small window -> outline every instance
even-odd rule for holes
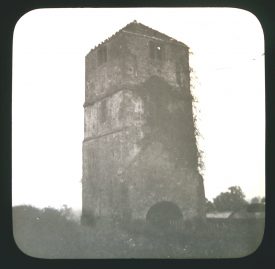
[[[152,59],[163,60],[164,58],[164,52],[163,45],[155,42],[150,41],[149,45],[150,57]]]
[[[101,122],[105,122],[107,119],[107,101],[106,99],[102,101],[101,104],[101,108],[100,106],[101,110],[101,114],[100,112],[101,116],[100,114],[101,118]]]
[[[107,62],[107,47],[105,46],[101,46],[103,47],[98,48],[97,55],[97,64],[100,65],[106,62]]]

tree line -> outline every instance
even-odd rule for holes
[[[245,199],[245,195],[242,190],[239,186],[230,186],[226,192],[221,192],[218,196],[213,199],[213,202],[208,200],[206,197],[206,211],[208,212],[212,212],[216,211],[220,212],[225,211],[238,211],[243,209],[247,209],[249,211],[264,211],[265,205],[265,197],[256,197],[252,198],[249,202]]]

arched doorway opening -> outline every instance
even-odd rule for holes
[[[181,220],[183,217],[182,213],[180,209],[175,203],[167,201],[162,201],[153,205],[148,211],[146,216],[146,220],[150,223],[157,226],[161,227],[162,226],[167,226],[173,222]]]

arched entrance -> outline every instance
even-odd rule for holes
[[[168,226],[171,222],[181,220],[183,216],[181,211],[180,209],[175,203],[167,201],[162,201],[153,205],[148,211],[146,216],[146,220],[152,224],[156,225],[157,226]]]

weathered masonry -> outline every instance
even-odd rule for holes
[[[83,143],[83,200],[82,223],[92,223],[96,217],[107,216],[116,219],[145,218],[153,218],[165,208],[170,212],[180,212],[182,217],[186,219],[204,216],[204,204],[205,200],[203,180],[198,171],[198,151],[196,143],[194,122],[192,108],[192,98],[190,90],[189,59],[189,48],[184,44],[166,35],[134,21],[126,26],[111,37],[90,51],[86,57],[85,120],[85,135]]]

